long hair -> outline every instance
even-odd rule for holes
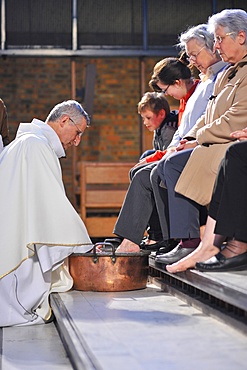
[[[160,82],[166,85],[174,85],[177,80],[181,79],[186,80],[191,78],[192,74],[190,69],[188,66],[189,63],[186,56],[184,52],[180,58],[169,57],[161,60],[154,66],[153,73],[150,81],[149,82],[149,86],[155,91],[161,92],[161,90],[157,84],[159,82]]]

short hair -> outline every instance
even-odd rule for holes
[[[90,125],[90,119],[88,114],[81,105],[80,103],[74,100],[68,100],[57,104],[50,112],[46,119],[46,123],[49,121],[53,122],[55,121],[62,116],[66,114],[68,114],[70,118],[74,121],[75,121],[81,118],[82,115],[85,119],[88,128]]]
[[[170,107],[168,102],[166,98],[163,93],[155,92],[146,92],[142,97],[138,104],[138,113],[140,114],[143,112],[147,109],[151,111],[157,115],[162,109],[164,109],[167,116],[170,112]]]
[[[209,28],[207,24],[201,24],[196,26],[188,28],[187,31],[183,32],[179,37],[179,41],[178,46],[183,50],[185,50],[186,46],[186,45],[190,40],[195,39],[200,45],[205,46],[212,51],[213,51],[214,45],[214,35],[212,31],[209,31]]]
[[[174,85],[176,81],[180,79],[185,80],[190,79],[192,75],[190,68],[187,66],[189,63],[187,57],[185,53],[183,53],[180,58],[169,57],[161,60],[154,66],[153,73],[150,81],[149,82],[149,86],[155,91],[161,92],[161,90],[157,84],[159,82],[169,85]]]
[[[223,27],[227,33],[233,32],[233,34],[229,36],[233,38],[237,36],[238,32],[243,31],[247,34],[247,14],[244,10],[240,9],[225,9],[220,12],[209,17],[208,22],[209,29],[213,32],[215,32],[216,28],[219,26]],[[247,44],[247,39],[246,37],[245,44]]]

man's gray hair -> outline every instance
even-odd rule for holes
[[[244,10],[240,9],[224,9],[224,10],[220,12],[209,17],[208,21],[209,29],[213,32],[215,32],[215,29],[219,26],[223,27],[224,28],[226,33],[228,33],[233,32],[233,34],[229,36],[235,38],[239,32],[240,31],[244,31],[247,37],[247,14]],[[244,43],[247,44],[247,38]]]
[[[46,122],[50,121],[53,122],[65,114],[67,114],[74,122],[78,121],[81,117],[82,115],[85,119],[87,124],[87,127],[90,126],[90,119],[87,113],[81,105],[80,103],[74,100],[68,100],[60,103],[55,106],[50,112],[47,118],[46,117]]]
[[[195,26],[188,29],[180,35],[179,40],[180,41],[178,45],[183,51],[186,47],[186,45],[190,40],[194,39],[197,40],[200,45],[204,46],[204,45],[209,49],[213,51],[214,41],[214,36],[213,32],[209,31],[207,24],[201,24],[196,26]]]

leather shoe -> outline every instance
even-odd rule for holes
[[[156,253],[156,255],[166,254],[167,253],[174,249],[177,245],[178,245],[179,241],[180,240],[172,239],[168,241],[167,245],[160,248],[159,249]]]
[[[160,263],[167,264],[171,264],[176,262],[193,252],[196,248],[183,248],[181,244],[180,244],[168,253],[156,255],[155,262]]]
[[[236,271],[247,270],[247,252],[244,253],[231,258],[226,258],[220,253],[219,253],[215,256],[216,258],[216,262],[204,262],[197,262],[195,268],[200,271],[209,272],[219,272]]]
[[[168,247],[169,241],[165,240],[159,241],[155,243],[151,244],[147,244],[146,245],[145,240],[140,243],[140,247],[142,250],[157,251],[161,248],[161,247],[166,248]]]

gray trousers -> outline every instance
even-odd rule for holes
[[[170,238],[178,239],[187,238],[200,238],[200,214],[201,206],[195,202],[175,192],[175,187],[179,177],[189,158],[193,149],[188,149],[171,155],[158,162],[157,169],[158,174],[167,188],[168,196],[169,221],[170,227]]]
[[[139,245],[144,235],[145,230],[149,227],[149,238],[155,240],[169,240],[169,234],[167,200],[167,194],[166,189],[159,187],[160,180],[156,170],[157,161],[139,168],[132,169],[130,172],[130,177],[131,181],[114,229],[114,233],[117,235],[130,240]]]

